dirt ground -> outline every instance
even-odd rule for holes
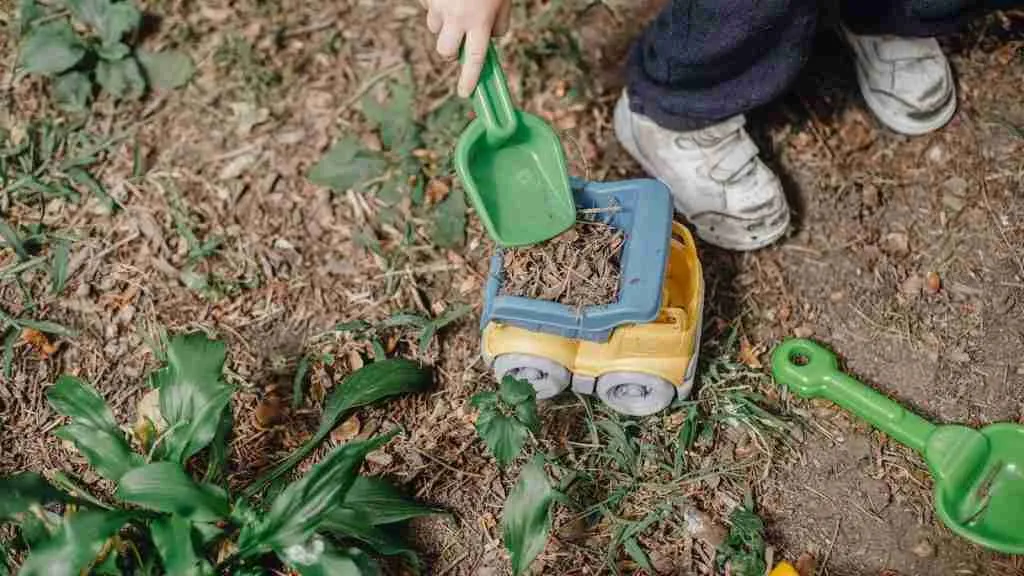
[[[476,437],[468,397],[494,385],[478,358],[477,319],[491,246],[471,213],[462,245],[436,247],[434,211],[455,188],[441,164],[454,141],[450,133],[431,138],[424,147],[443,186],[428,189],[426,208],[402,200],[393,206],[366,191],[331,192],[309,182],[305,174],[334,140],[350,134],[377,150],[382,142],[359,108],[362,96],[387,97],[389,83],[409,72],[417,117],[424,120],[452,101],[457,68],[435,57],[418,3],[359,0],[289,3],[243,0],[150,0],[143,7],[160,18],[146,44],[186,49],[197,63],[197,74],[185,89],[114,107],[104,99],[94,105],[86,127],[99,134],[129,134],[96,171],[125,209],[110,215],[94,201],[3,206],[6,219],[40,223],[74,236],[68,288],[61,296],[37,295],[35,316],[77,328],[78,336],[58,339],[58,352],[45,355],[22,341],[15,346],[13,376],[0,386],[0,472],[72,468],[102,491],[104,484],[50,433],[59,425],[42,393],[62,372],[74,372],[98,386],[123,422],[130,420],[155,360],[146,342],[157,329],[209,331],[227,340],[238,432],[232,447],[232,482],[240,485],[312,434],[320,411],[315,402],[267,423],[256,421],[255,408],[286,391],[301,356],[332,353],[335,364],[313,363],[310,386],[314,401],[370,353],[367,344],[331,331],[339,322],[380,321],[403,309],[434,317],[468,304],[474,312],[444,330],[422,351],[413,332],[394,332],[390,350],[436,366],[435,390],[359,413],[363,434],[401,423],[407,432],[370,460],[367,471],[387,475],[423,500],[450,508],[456,517],[413,522],[411,532],[430,574],[507,574],[510,568],[500,540],[500,509],[514,476],[499,470]],[[961,108],[950,126],[930,136],[909,139],[882,130],[864,109],[844,47],[826,33],[792,94],[749,117],[750,129],[787,186],[795,216],[795,231],[773,248],[742,255],[701,247],[707,285],[705,366],[718,357],[729,326],[743,335],[740,360],[756,368],[779,339],[792,334],[817,338],[838,350],[850,371],[937,422],[1024,421],[1024,53],[1024,13],[998,13],[980,20],[963,36],[944,40],[958,79]],[[751,429],[719,427],[702,457],[707,466],[755,453],[745,473],[710,473],[674,487],[724,522],[724,512],[750,491],[766,524],[775,560],[813,553],[821,575],[1024,575],[1023,560],[991,554],[952,535],[931,512],[929,478],[921,460],[828,405],[792,400],[769,383],[752,384],[794,429],[774,448]],[[560,130],[575,175],[598,181],[642,176],[611,133],[611,110],[622,84],[616,72],[630,36],[659,3],[530,2],[517,9],[520,24],[504,42],[505,66],[517,100]],[[638,573],[626,554],[607,560],[610,523],[582,527],[559,515],[554,538],[534,569],[547,574]],[[13,35],[0,35],[1,122],[15,128],[55,115],[43,81],[13,78]],[[661,573],[706,573],[707,553],[664,521],[640,538]],[[542,446],[572,454],[585,443],[580,401],[566,398],[543,408]],[[183,226],[204,242],[218,236],[222,243],[196,270],[208,275],[206,288],[185,285],[189,246]],[[672,412],[638,423],[639,437],[655,447],[680,424]],[[17,283],[0,281],[0,307],[16,317],[26,305]],[[133,145],[139,143],[146,174],[133,177]],[[12,26],[13,2],[0,0],[0,25]],[[654,491],[634,511],[670,499]],[[653,483],[657,473],[639,469],[632,481]],[[28,287],[46,282],[45,274],[27,277]],[[5,248],[0,268],[13,261]]]

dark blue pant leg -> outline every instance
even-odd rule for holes
[[[817,0],[672,0],[633,46],[628,63],[627,76],[631,108],[667,128],[682,131],[698,129],[752,109],[773,100],[787,89],[805,62],[816,30]],[[857,33],[931,36],[956,31],[972,8],[980,7],[982,0],[841,0],[840,13],[845,24]],[[1020,0],[998,0],[1004,4],[1008,1],[1019,4]]]

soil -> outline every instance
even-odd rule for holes
[[[621,277],[620,258],[625,237],[621,231],[604,222],[581,221],[568,231],[548,241],[528,247],[508,249],[502,252],[503,262],[502,294],[555,302],[575,308],[612,304],[617,300]]]
[[[67,290],[50,295],[45,270],[26,274],[23,283],[0,281],[0,307],[15,317],[27,314],[78,329],[75,337],[15,343],[13,375],[0,384],[0,473],[70,469],[101,495],[111,489],[51,432],[62,423],[45,402],[44,392],[61,373],[71,372],[96,384],[122,423],[133,422],[136,404],[147,391],[144,375],[158,364],[147,343],[158,330],[204,330],[227,341],[236,428],[231,457],[232,484],[241,485],[314,433],[324,393],[375,353],[371,343],[332,328],[353,319],[377,323],[403,310],[434,318],[465,304],[478,313],[492,246],[471,213],[464,244],[444,249],[433,245],[434,216],[408,201],[388,202],[361,188],[335,194],[311,184],[304,175],[336,138],[355,134],[369,149],[381,149],[381,133],[359,110],[363,96],[384,100],[388,82],[408,72],[417,92],[411,105],[420,119],[451,102],[458,68],[436,56],[418,2],[312,1],[298,3],[152,0],[145,8],[157,16],[147,44],[183,48],[197,61],[197,74],[188,88],[117,106],[105,99],[94,105],[86,127],[98,133],[132,135],[105,157],[96,174],[125,208],[111,213],[94,201],[3,204],[7,221],[42,224],[74,239]],[[796,217],[794,232],[772,248],[745,255],[700,246],[707,287],[699,406],[713,418],[684,461],[700,468],[685,480],[666,478],[660,465],[640,465],[628,475],[588,455],[588,446],[611,445],[610,435],[591,436],[580,402],[566,398],[542,407],[542,447],[566,456],[594,478],[592,502],[608,499],[611,479],[639,489],[615,518],[587,524],[561,511],[552,540],[533,571],[546,574],[639,573],[628,554],[607,552],[617,530],[675,497],[725,524],[729,511],[749,493],[766,522],[774,559],[816,556],[818,575],[1024,575],[1024,560],[991,553],[953,536],[930,511],[930,481],[921,459],[829,405],[794,400],[762,378],[742,381],[751,393],[775,406],[793,430],[773,443],[759,428],[737,424],[730,388],[714,389],[709,361],[723,357],[761,371],[773,344],[793,334],[816,338],[838,350],[848,370],[930,419],[975,425],[1002,420],[1024,422],[1024,105],[1024,44],[1021,12],[1001,12],[982,18],[961,36],[943,40],[958,79],[960,110],[948,128],[916,139],[882,130],[863,107],[846,49],[826,32],[791,95],[749,116],[748,125],[765,158],[783,179]],[[516,475],[497,467],[475,435],[470,395],[495,386],[478,356],[478,325],[468,317],[447,327],[423,350],[415,330],[393,329],[381,335],[387,353],[421,359],[437,368],[436,388],[358,414],[362,436],[400,423],[407,432],[371,457],[364,471],[387,476],[420,499],[450,509],[454,517],[414,521],[409,531],[431,575],[509,574],[509,562],[501,544],[500,509]],[[517,4],[517,25],[504,43],[503,63],[518,104],[552,123],[564,139],[573,175],[603,182],[644,175],[613,137],[610,114],[623,85],[619,71],[629,40],[661,3],[531,1]],[[668,513],[637,538],[661,574],[709,574],[714,550],[680,531],[680,520]],[[56,116],[44,81],[13,76],[15,34],[0,34],[0,125],[22,128],[31,120]],[[671,452],[686,411],[681,409],[634,423],[645,459]],[[220,239],[216,253],[196,266],[210,281],[204,292],[187,287],[190,243],[182,233],[182,212],[199,240]],[[419,151],[433,183],[449,177],[443,165],[454,140],[438,138]],[[307,354],[313,361],[306,403],[292,410],[288,395],[296,365]],[[458,192],[445,186],[429,186],[428,209]],[[741,354],[719,347],[733,328],[743,335]],[[12,26],[13,2],[0,0],[0,25]],[[132,174],[136,144],[146,173]],[[282,414],[258,418],[271,403]],[[0,269],[15,261],[3,248]]]

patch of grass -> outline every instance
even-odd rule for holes
[[[549,449],[549,460],[560,476],[565,494],[572,503],[572,512],[563,516],[562,526],[583,521],[591,537],[603,536],[608,544],[603,561],[612,573],[628,573],[638,568],[652,571],[650,555],[643,542],[680,542],[687,538],[703,538],[690,532],[684,511],[695,507],[711,514],[706,504],[716,501],[715,492],[725,492],[727,500],[736,500],[749,490],[753,470],[769,464],[775,451],[785,444],[792,425],[766,395],[769,378],[736,362],[738,349],[736,335],[730,332],[718,340],[707,340],[702,351],[700,383],[693,399],[676,403],[675,411],[644,419],[624,417],[587,398],[579,398],[584,410],[574,412],[584,419],[584,441],[572,442],[567,449]],[[748,437],[758,448],[739,458],[734,437]],[[735,551],[736,564],[756,555],[756,550],[744,556]],[[739,537],[744,537],[744,517],[738,515]],[[709,541],[709,552],[718,544]]]
[[[214,235],[201,239],[187,205],[172,182],[165,180],[163,188],[168,191],[168,198],[175,227],[180,237],[185,241],[187,250],[186,258],[180,273],[180,280],[188,288],[211,300],[218,300],[245,290],[258,287],[260,282],[258,271],[247,266],[243,274],[228,278],[214,271],[210,260],[219,254],[224,242],[222,237]]]
[[[37,347],[48,349],[51,343],[29,331],[69,338],[74,332],[59,324],[37,318],[39,300],[62,295],[69,278],[72,247],[77,238],[73,233],[53,229],[43,224],[46,209],[53,199],[76,204],[84,197],[93,196],[107,212],[121,207],[93,172],[112,149],[122,141],[120,136],[102,137],[92,134],[80,123],[61,123],[44,119],[6,130],[0,129],[0,205],[0,284],[14,283],[21,296],[21,309],[17,312],[0,309],[0,336],[3,340],[2,366],[4,375],[10,377],[13,367],[14,345],[20,337]]]

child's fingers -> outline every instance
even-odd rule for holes
[[[457,59],[459,48],[464,36],[464,30],[449,20],[444,22],[438,35],[436,46],[436,51],[442,56],[448,59]]]
[[[490,40],[490,33],[488,28],[473,28],[466,35],[465,54],[457,89],[459,96],[468,97],[473,93],[479,78],[486,56]]]

